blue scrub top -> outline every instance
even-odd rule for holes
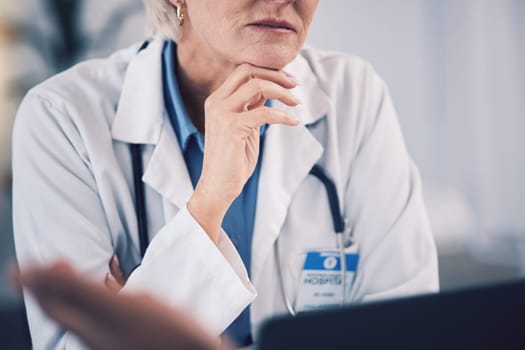
[[[194,188],[197,184],[202,170],[204,147],[204,136],[196,129],[188,115],[181,96],[177,78],[177,66],[176,43],[167,40],[164,45],[162,58],[163,76],[163,87],[165,106],[171,121],[179,144]],[[251,252],[252,239],[258,188],[258,182],[264,142],[264,136],[267,125],[261,127],[259,159],[254,172],[244,187],[242,192],[234,201],[227,212],[221,226],[228,235],[235,246],[249,274],[250,274]],[[250,324],[250,308],[247,307],[225,332],[239,346],[246,346],[252,344]]]

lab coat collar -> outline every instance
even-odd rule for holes
[[[164,42],[161,38],[151,42],[147,48],[136,54],[129,64],[125,77],[121,95],[116,114],[112,127],[112,136],[116,140],[128,143],[154,145],[154,150],[145,168],[142,180],[160,194],[164,199],[164,214],[167,219],[171,218],[177,210],[185,206],[193,191],[191,180],[179,145],[165,109],[162,80],[162,53]]]
[[[138,144],[157,144],[160,138],[165,121],[164,114],[164,99],[162,91],[162,72],[161,55],[164,41],[158,39],[151,42],[147,48],[139,52],[131,59],[126,72],[120,98],[118,103],[116,115],[112,125],[112,135],[113,139],[124,142]]]

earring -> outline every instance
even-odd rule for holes
[[[180,26],[182,26],[184,23],[185,16],[184,9],[184,3],[180,1],[177,1],[175,6],[176,10],[176,15]]]

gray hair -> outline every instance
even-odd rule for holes
[[[147,24],[148,28],[153,34],[162,36],[176,41],[180,38],[182,31],[177,19],[176,10],[175,6],[171,4],[169,0],[144,0],[146,10]]]

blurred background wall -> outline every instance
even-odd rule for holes
[[[397,107],[409,150],[420,168],[425,185],[425,197],[440,254],[441,281],[444,288],[515,278],[525,273],[525,171],[525,93],[525,2],[518,0],[321,0],[308,42],[319,48],[354,53],[370,61],[387,82]],[[24,93],[32,85],[84,58],[100,56],[144,38],[144,21],[141,0],[0,0],[0,172],[1,176],[0,217],[0,266],[4,266],[13,256],[10,212],[9,157],[10,132],[15,109]],[[1,278],[0,298],[10,298],[6,280]]]
[[[83,59],[104,56],[119,48],[125,47],[145,37],[145,27],[142,0],[0,0],[0,299],[11,299],[15,297],[8,285],[6,267],[14,258],[12,235],[10,180],[10,156],[11,130],[17,106],[27,90],[35,84]]]
[[[371,61],[390,87],[409,149],[423,176],[427,207],[441,255],[442,279],[445,286],[504,278],[525,272],[525,137],[525,2],[518,0],[348,0],[342,1],[321,0],[318,14],[310,34],[310,44],[327,49],[355,53]]]

